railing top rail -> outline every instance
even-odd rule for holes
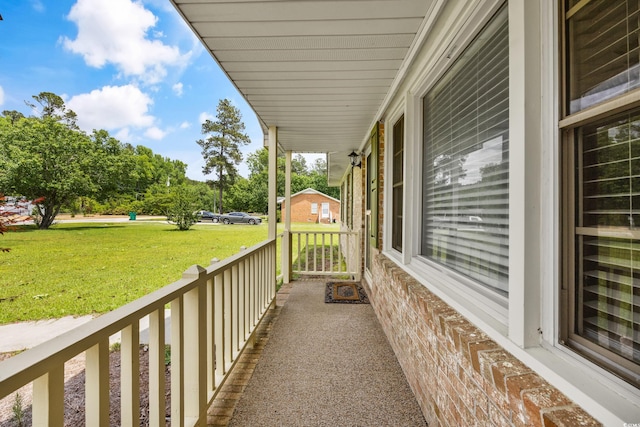
[[[292,234],[324,234],[345,235],[354,235],[359,233],[356,231],[314,231],[316,230],[302,231],[299,230],[295,231],[291,231]]]
[[[250,257],[253,253],[257,252],[261,249],[275,243],[277,239],[267,239],[236,254],[224,259],[217,263],[209,265],[206,269],[207,274],[217,275],[218,273],[227,269],[231,266],[235,265],[245,260]]]
[[[23,385],[32,381],[49,371],[51,364],[62,364],[73,357],[97,344],[102,338],[115,334],[134,322],[155,311],[162,308],[168,303],[193,289],[205,280],[222,272],[248,258],[253,254],[270,245],[275,244],[275,238],[264,241],[206,268],[206,269],[196,265],[187,270],[182,278],[153,292],[77,327],[31,349],[0,362],[0,399]]]

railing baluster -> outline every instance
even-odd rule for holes
[[[34,426],[50,426],[63,425],[64,419],[64,364],[51,368],[48,373],[33,381],[32,408],[32,417]]]
[[[206,283],[203,279],[207,271],[198,265],[192,267],[183,274],[183,278],[195,279],[200,277],[198,286],[190,290],[184,294],[184,347],[189,350],[184,353],[184,404],[185,418],[190,426],[196,424],[201,414],[205,411],[207,403],[206,382],[206,337],[205,332],[206,318],[205,307]]]
[[[348,253],[348,247],[349,237],[347,234],[343,239],[341,235],[339,238],[338,245],[338,258],[339,272],[346,271],[348,268],[346,264],[345,262],[345,267],[344,271],[342,266],[344,258],[343,247]],[[342,242],[344,239],[344,244],[343,246]]]
[[[244,310],[243,308],[244,316],[244,341],[248,340],[249,338],[252,327],[250,305],[250,299],[251,297],[250,292],[251,288],[250,267],[250,258],[248,258],[242,263],[243,267],[243,271],[245,287],[244,298]]]
[[[185,375],[184,370],[185,364],[184,355],[185,351],[184,334],[184,317],[183,297],[178,297],[170,303],[171,315],[171,426],[183,427],[185,414],[184,403],[184,381]]]
[[[165,399],[165,324],[164,307],[161,307],[149,314],[149,417],[150,425],[162,427],[166,425],[165,408],[166,404]],[[88,422],[87,425],[93,425]]]
[[[208,278],[206,288],[206,310],[207,332],[207,389],[212,394],[216,387],[215,378],[215,347],[214,336],[215,332],[214,307],[214,285],[213,278]]]
[[[85,417],[87,426],[109,426],[109,420],[109,337],[103,337],[98,343],[86,350],[85,381],[86,413]]]
[[[231,279],[232,298],[231,302],[232,312],[231,337],[232,347],[232,358],[235,359],[239,350],[239,312],[238,308],[239,304],[239,292],[240,288],[239,283],[239,267],[236,263],[231,270]]]
[[[333,274],[334,270],[334,256],[333,252],[334,244],[334,235],[332,232],[329,236],[330,244],[329,248],[330,264],[330,270]],[[340,266],[338,266],[338,273],[340,270]]]
[[[326,270],[326,256],[325,252],[326,248],[325,241],[325,234],[324,231],[321,235],[321,251],[322,255],[321,259],[322,271],[325,272]]]
[[[299,233],[297,233],[297,257],[298,262],[297,264],[298,266],[297,269],[299,273],[301,270],[301,254],[302,250],[301,245],[301,234]]]
[[[224,321],[224,300],[225,296],[224,289],[224,273],[221,272],[215,276],[214,283],[214,332],[215,354],[215,359],[216,387],[219,385],[225,373],[225,358]]]
[[[224,302],[223,300],[224,308],[223,307],[224,321],[223,336],[224,344],[224,372],[227,373],[230,366],[231,366],[233,353],[232,344],[232,324],[231,320],[232,314],[232,296],[231,273],[231,269],[226,269],[223,274],[224,278]]]
[[[259,276],[258,281],[258,287],[259,291],[258,296],[258,309],[257,318],[260,318],[264,311],[265,289],[265,279],[267,274],[266,269],[266,253],[261,253],[258,257],[259,266],[258,271]]]
[[[248,260],[249,266],[249,274],[250,280],[253,285],[249,290],[249,308],[250,324],[252,329],[256,324],[255,308],[256,306],[255,302],[256,294],[256,285],[255,262],[255,254],[252,254]]]
[[[120,349],[121,365],[121,425],[133,427],[140,425],[140,376],[139,361],[140,357],[139,334],[140,329],[138,320],[124,328],[121,333],[121,351]]]

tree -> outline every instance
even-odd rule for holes
[[[5,117],[9,119],[11,124],[14,124],[21,119],[26,117],[22,114],[22,113],[15,110],[6,110],[2,111],[2,116]]]
[[[244,132],[245,126],[241,119],[240,110],[233,106],[229,100],[225,99],[218,102],[216,121],[207,120],[202,125],[202,133],[209,136],[196,142],[202,147],[202,153],[205,163],[203,170],[205,175],[215,172],[219,196],[219,212],[223,214],[223,191],[233,184],[238,175],[237,166],[242,160],[242,154],[239,146],[250,144],[250,139]]]
[[[36,220],[40,228],[47,228],[52,224],[62,205],[73,201],[76,197],[94,194],[95,186],[91,175],[94,163],[92,143],[86,135],[70,128],[50,117],[40,119],[33,118],[22,119],[14,125],[9,125],[6,118],[0,119],[0,166],[2,170],[0,177],[0,191],[11,194],[20,194],[32,200],[42,198],[42,202],[37,205],[38,213]]]
[[[173,186],[170,191],[171,197],[171,204],[168,211],[167,220],[175,223],[179,230],[184,231],[189,230],[191,226],[198,221],[196,210],[198,209],[197,192],[194,187],[183,184],[178,186]]]
[[[70,128],[78,130],[76,123],[77,121],[77,114],[71,110],[67,109],[62,98],[54,93],[48,92],[42,92],[39,94],[31,97],[41,106],[39,107],[34,102],[24,101],[28,106],[42,118],[50,118],[58,122],[61,122],[65,124]]]

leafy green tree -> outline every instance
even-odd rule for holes
[[[40,94],[32,96],[35,102],[24,101],[39,117],[52,119],[57,122],[61,122],[65,124],[70,128],[78,130],[77,123],[77,114],[71,110],[67,109],[62,98],[54,93],[48,92],[41,92]]]
[[[0,118],[0,166],[2,170],[0,177],[0,190],[6,193],[23,195],[30,199],[43,198],[37,206],[38,214],[35,219],[40,228],[47,228],[52,224],[62,205],[73,201],[76,197],[95,194],[96,188],[91,175],[95,164],[93,144],[85,134],[75,130],[51,117],[47,116],[40,119],[36,118],[21,119],[12,126],[7,118]]]
[[[212,173],[216,175],[215,181],[218,187],[219,201],[219,212],[223,213],[223,191],[232,185],[238,176],[237,166],[242,160],[241,146],[249,144],[251,139],[244,132],[245,126],[241,119],[240,110],[233,106],[229,100],[225,99],[218,102],[216,121],[207,120],[202,125],[202,133],[208,137],[196,141],[202,148],[202,153],[205,163],[203,170],[205,175]]]
[[[92,175],[96,189],[96,196],[99,201],[103,201],[120,195],[132,193],[135,185],[135,177],[132,172],[135,168],[136,162],[134,153],[130,146],[123,144],[118,140],[110,135],[106,130],[94,130],[90,138],[94,145],[94,157]]]
[[[14,124],[21,119],[26,117],[22,114],[22,113],[15,110],[6,110],[2,111],[2,116],[7,118],[10,120],[11,124]]]
[[[179,230],[184,231],[189,230],[191,226],[197,222],[198,218],[196,212],[198,208],[197,193],[194,187],[184,184],[171,187],[170,193],[171,197],[171,203],[168,210],[167,219],[175,224]]]

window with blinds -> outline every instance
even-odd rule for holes
[[[423,229],[421,255],[467,276],[499,293],[506,294],[508,290],[508,189],[509,109],[508,74],[508,10],[504,6],[468,47],[443,77],[424,97],[423,209],[422,213]]]
[[[640,221],[640,109],[599,123],[585,126],[575,131],[576,175],[575,201],[576,223],[575,231],[576,253],[576,283],[573,304],[575,312],[571,336],[578,346],[603,348],[615,356],[621,369],[640,379],[640,231],[635,224]]]
[[[570,0],[566,16],[566,23],[571,45],[568,52],[569,68],[568,112],[573,113],[621,94],[640,86],[640,50],[639,45],[640,29],[639,2],[635,0],[598,0],[584,1]]]
[[[640,384],[640,115],[640,109],[629,103],[627,111],[620,113],[624,108],[617,96],[640,88],[639,67],[639,2],[623,0],[569,0],[565,3],[564,30],[566,116],[596,104],[609,113],[594,115],[582,121],[580,126],[565,129],[564,145],[565,191],[565,243],[564,300],[569,310],[563,323],[562,339],[571,348],[636,386]]]
[[[402,252],[403,199],[404,165],[403,166],[404,154],[404,117],[396,122],[393,128],[392,172],[392,247],[398,251]]]

